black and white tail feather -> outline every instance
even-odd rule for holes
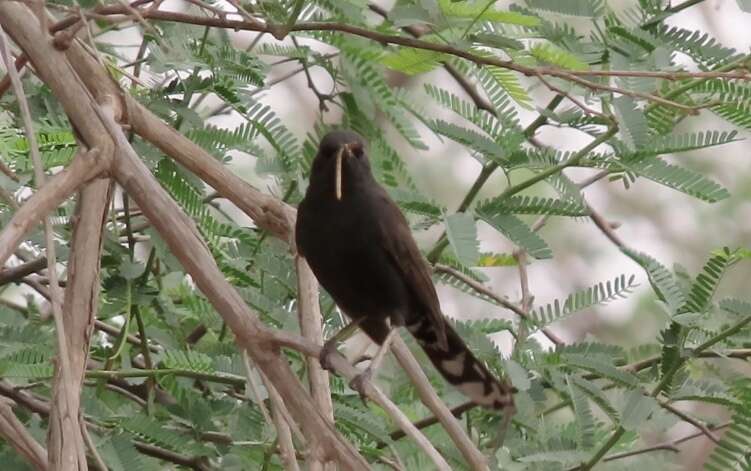
[[[439,341],[436,327],[432,318],[422,317],[406,326],[426,353],[432,363],[445,379],[478,405],[495,409],[513,409],[514,405],[513,396],[514,388],[507,383],[499,380],[479,361],[469,349],[464,341],[448,323],[444,320],[444,326],[446,337],[446,346]]]

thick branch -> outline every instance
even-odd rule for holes
[[[61,388],[65,387],[72,401],[73,410],[78,411],[80,404],[80,397],[98,304],[100,285],[99,278],[103,231],[107,213],[110,195],[110,181],[101,179],[92,182],[81,189],[74,219],[75,223],[72,236],[71,253],[68,265],[68,280],[66,288],[63,309],[63,322],[65,327],[68,355],[69,381],[65,385],[58,369],[53,386],[53,398],[57,398]],[[54,407],[50,418],[49,439],[49,450],[60,454],[51,463],[61,463],[64,457],[70,453],[67,449],[70,445],[69,432],[75,426],[84,439],[85,427],[79,422],[80,414],[64,417],[60,408]],[[70,422],[70,427],[65,426],[66,422]],[[85,461],[79,465],[86,465]]]
[[[260,192],[236,175],[227,167],[218,161],[207,152],[169,126],[130,96],[126,95],[127,114],[133,129],[136,133],[187,168],[229,200],[254,220],[258,227],[285,241],[290,242],[296,211],[290,206],[273,197]]]

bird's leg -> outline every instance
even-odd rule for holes
[[[397,333],[397,328],[392,328],[384,341],[379,347],[375,355],[366,369],[350,381],[349,386],[360,394],[361,399],[365,401],[364,385],[372,379],[374,372],[378,370],[386,354],[389,350],[394,337]]]
[[[329,357],[334,354],[338,353],[337,346],[338,342],[348,339],[356,330],[361,322],[364,318],[356,319],[351,322],[341,329],[325,342],[319,355],[319,361],[322,368],[329,371],[333,371],[333,367],[329,361]]]

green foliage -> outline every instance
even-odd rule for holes
[[[533,257],[539,259],[543,259],[552,257],[552,252],[546,242],[539,236],[526,224],[520,219],[512,215],[503,213],[492,208],[481,208],[476,209],[477,216],[492,227],[501,233],[515,244],[524,249]]]
[[[649,179],[666,186],[708,202],[715,202],[729,197],[729,193],[724,187],[700,174],[678,166],[670,164],[659,158],[653,158],[648,160],[636,158],[625,158],[618,161],[618,165],[635,174]]]
[[[587,216],[589,212],[587,208],[577,201],[563,200],[533,196],[513,196],[509,198],[498,198],[478,203],[478,210],[490,212],[494,211],[509,214],[526,214],[547,215],[570,216]]]
[[[540,327],[555,322],[576,312],[581,311],[599,304],[605,304],[620,298],[624,298],[636,287],[635,276],[620,275],[613,280],[596,284],[584,290],[573,293],[562,302],[557,299],[531,313],[531,318],[536,326]]]
[[[592,448],[594,442],[594,436],[596,424],[587,398],[580,388],[577,388],[569,378],[567,378],[568,386],[568,390],[576,418],[577,438],[577,442],[578,446],[584,449]]]
[[[445,217],[447,236],[457,258],[461,263],[467,266],[473,266],[479,257],[477,233],[473,218],[470,214],[464,213],[457,213]]]
[[[525,3],[531,8],[548,12],[574,16],[594,17],[602,15],[605,6],[603,1],[599,0],[571,0],[564,2],[557,2],[550,0],[525,0]]]
[[[551,64],[564,69],[577,70],[585,70],[588,68],[587,64],[574,55],[551,44],[539,44],[530,49],[530,54],[543,63]]]
[[[709,259],[692,284],[686,302],[679,310],[679,312],[695,312],[699,313],[707,310],[718,286],[723,276],[728,268],[738,261],[734,253],[725,248]]]
[[[717,471],[735,469],[740,469],[744,470],[751,469],[751,457],[749,453],[751,446],[751,407],[751,384],[748,379],[742,379],[735,386],[736,394],[741,403],[735,408],[730,427],[723,435],[722,439],[707,460],[704,467],[708,471]]]
[[[396,52],[384,56],[382,60],[383,64],[389,68],[411,75],[421,74],[427,72],[436,68],[442,59],[442,54],[438,52],[412,49],[408,48],[403,48]]]

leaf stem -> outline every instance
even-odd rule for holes
[[[171,375],[190,378],[240,387],[245,386],[246,380],[243,376],[202,372],[181,368],[167,368],[163,369],[133,369],[111,370],[92,370],[86,372],[86,378],[100,378],[104,379],[121,378],[156,378],[167,375]]]

